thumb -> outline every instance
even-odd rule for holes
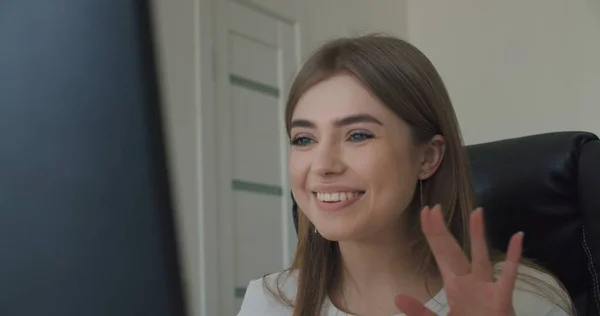
[[[395,299],[395,304],[398,309],[402,312],[408,316],[437,316],[433,312],[426,308],[421,302],[414,298],[406,295],[398,295]]]

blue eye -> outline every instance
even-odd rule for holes
[[[310,144],[313,143],[313,140],[307,137],[296,137],[290,141],[290,144],[293,146],[305,146]]]
[[[354,132],[356,133],[352,133],[349,137],[349,141],[354,142],[360,142],[369,139],[373,138],[374,136],[370,134],[363,132]]]

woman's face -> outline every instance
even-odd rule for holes
[[[289,167],[292,191],[300,209],[316,227],[320,235],[327,239],[338,241],[368,238],[375,234],[399,228],[400,215],[411,202],[420,172],[426,165],[423,151],[413,142],[408,125],[371,94],[356,77],[348,74],[339,74],[319,83],[306,92],[300,99],[293,113],[290,132],[292,142]]]

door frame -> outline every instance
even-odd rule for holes
[[[217,3],[222,0],[195,0],[195,27],[198,40],[195,48],[197,52],[195,60],[196,77],[199,81],[196,90],[196,97],[199,102],[198,132],[199,136],[198,152],[200,171],[198,175],[199,191],[198,200],[199,208],[199,230],[198,234],[200,241],[200,287],[199,292],[200,316],[221,315],[220,306],[220,287],[219,276],[221,272],[219,266],[219,253],[218,210],[217,185],[218,179],[217,166],[217,125],[215,127],[217,104],[216,92],[215,43],[214,39],[217,19],[214,20]]]

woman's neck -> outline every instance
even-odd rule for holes
[[[360,315],[392,315],[399,312],[395,307],[394,298],[399,294],[408,294],[424,302],[426,301],[441,288],[441,283],[437,278],[433,278],[424,272],[416,260],[409,247],[402,245],[409,245],[396,235],[387,237],[381,235],[371,240],[338,242],[341,255],[341,270],[339,276],[339,281],[332,294],[332,300],[334,304],[349,313]],[[428,288],[433,292],[429,293]]]

